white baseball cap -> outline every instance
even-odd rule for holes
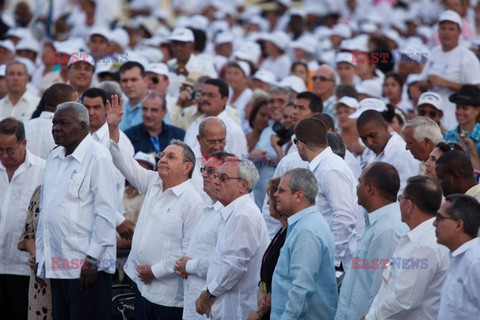
[[[169,37],[170,42],[171,41],[188,42],[192,42],[194,41],[194,37],[193,33],[190,29],[184,28],[175,28]]]
[[[298,93],[302,92],[307,91],[307,88],[305,82],[299,77],[295,75],[290,75],[286,77],[279,83],[280,88],[281,87],[288,88]]]
[[[273,85],[277,85],[277,82],[275,81],[275,77],[273,73],[269,71],[264,69],[260,69],[254,74],[253,79],[257,79],[263,82]]]
[[[348,25],[344,24],[338,24],[334,26],[331,33],[331,36],[335,35],[343,37],[345,39],[347,39],[351,37],[352,35],[352,31]]]
[[[69,67],[70,65],[82,62],[87,63],[93,66],[95,66],[95,62],[93,58],[89,53],[85,52],[75,52],[71,54],[68,64]]]
[[[441,14],[439,18],[438,23],[440,23],[444,21],[448,21],[456,23],[459,27],[461,30],[462,26],[462,21],[460,15],[456,12],[452,10],[446,10]]]
[[[31,38],[24,38],[17,43],[16,47],[16,51],[21,50],[29,50],[34,52],[38,54],[41,50],[40,48],[40,44],[35,39]]]
[[[15,47],[12,41],[7,39],[8,40],[1,40],[0,43],[0,47],[2,47],[6,49],[12,53],[13,55],[16,52]]]
[[[356,87],[358,94],[363,94],[373,98],[380,98],[382,95],[382,85],[380,81],[376,80],[364,80],[358,85]]]
[[[349,118],[354,119],[358,119],[361,114],[365,111],[370,110],[374,110],[380,112],[386,111],[387,109],[385,102],[379,99],[373,98],[369,98],[362,100],[359,104],[357,109],[354,113],[349,116]]]
[[[111,41],[111,38],[112,32],[106,28],[102,27],[93,27],[89,33],[89,38],[95,35],[98,35],[104,37],[107,41]]]
[[[138,161],[142,161],[147,163],[149,164],[155,169],[156,164],[155,157],[153,154],[149,154],[139,151],[134,155],[134,159]]]
[[[442,109],[442,99],[440,95],[434,92],[424,92],[419,98],[417,106],[417,108],[421,106],[421,105],[428,104],[432,106],[436,109],[440,111],[444,111]]]
[[[128,47],[130,39],[128,32],[125,29],[121,28],[117,28],[113,30],[112,34],[111,41],[117,44],[125,51]]]
[[[352,97],[346,96],[345,96],[338,100],[338,101],[336,104],[337,107],[340,104],[342,104],[352,109],[358,109],[359,104],[358,100]]]
[[[232,33],[227,31],[219,33],[215,38],[215,42],[214,40],[215,45],[219,45],[227,43],[232,43],[234,39]]]
[[[315,53],[317,49],[317,45],[318,41],[314,36],[304,35],[297,40],[292,42],[290,47],[294,49],[300,49],[310,54],[314,54]]]
[[[168,78],[170,74],[167,65],[164,63],[150,63],[152,64],[148,64],[145,69],[145,72],[150,72],[155,74],[162,75],[166,76]]]
[[[247,62],[243,61],[233,60],[227,63],[227,65],[229,64],[236,65],[242,70],[246,77],[250,77],[251,70],[250,66]]]
[[[354,66],[358,65],[357,64],[353,58],[353,54],[349,52],[340,52],[336,55],[335,60],[335,64],[341,63],[343,62],[348,63]]]
[[[290,39],[289,37],[285,32],[281,31],[276,31],[272,33],[270,33],[265,35],[264,39],[271,42],[280,49],[284,51],[288,48],[288,43],[289,45]]]

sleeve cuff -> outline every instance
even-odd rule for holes
[[[159,279],[167,274],[167,273],[164,267],[163,266],[162,262],[156,264],[151,266],[151,269],[153,274],[156,279]]]
[[[100,246],[96,244],[92,241],[87,251],[87,255],[92,257],[98,260],[100,260],[105,249],[105,247]]]
[[[210,282],[206,287],[210,293],[216,297],[217,297],[224,293],[224,290],[220,287],[218,286],[220,285],[215,282],[217,281],[212,281],[214,282]]]
[[[121,213],[117,211],[116,214],[116,227],[120,226],[126,219]]]
[[[196,271],[198,264],[198,259],[190,259],[192,260],[188,260],[185,267],[187,273],[190,274],[197,274]]]

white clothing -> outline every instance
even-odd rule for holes
[[[17,244],[22,231],[24,230],[26,217],[32,195],[37,186],[41,184],[45,167],[45,161],[31,153],[27,148],[25,160],[16,170],[10,182],[6,170],[1,161],[0,164],[0,249],[0,274],[30,275],[31,271],[27,262],[29,254],[21,251],[17,249]]]
[[[40,99],[29,90],[26,90],[18,102],[14,106],[7,95],[0,100],[0,121],[8,117],[13,117],[20,121],[25,122],[30,119],[32,114],[36,108],[38,104]]]
[[[251,130],[250,125],[248,119],[246,119],[246,107],[248,103],[251,99],[253,95],[253,91],[249,88],[246,88],[238,97],[235,102],[231,102],[232,93],[231,93],[227,102],[227,105],[231,105],[233,107],[238,111],[240,118],[241,123],[241,127],[242,129],[245,133],[250,131]]]
[[[438,320],[452,320],[477,319],[480,312],[480,238],[477,237],[465,243],[450,254],[450,266],[447,277],[441,291],[440,306]]]
[[[203,201],[189,180],[169,189],[163,190],[163,183],[157,172],[144,169],[132,158],[126,155],[124,147],[111,141],[110,151],[115,165],[131,184],[145,197],[139,216],[132,241],[132,247],[125,266],[125,272],[136,284],[143,297],[155,304],[171,307],[183,307],[183,281],[173,270],[176,260],[185,255],[191,231],[203,212]],[[145,284],[138,278],[136,268],[142,264],[150,265],[155,278],[149,285]]]
[[[259,210],[249,195],[243,195],[220,210],[222,218],[217,233],[217,240],[208,269],[206,280],[206,288],[216,297],[211,309],[211,316],[215,319],[221,319],[242,320],[246,319],[249,313],[257,309],[257,292],[260,275],[261,260],[269,242],[268,232]]]
[[[192,231],[189,244],[186,255],[192,259],[187,262],[185,267],[188,274],[188,278],[184,280],[184,294],[183,319],[204,319],[206,318],[196,312],[195,303],[196,300],[204,289],[210,258],[216,244],[217,236],[217,232],[221,219],[220,211],[223,207],[221,203],[217,201],[213,205],[210,198],[210,204],[206,205],[202,216],[197,224]]]
[[[51,151],[55,148],[56,145],[53,138],[52,131],[52,121],[54,114],[53,112],[43,111],[38,118],[33,119],[29,120],[24,123],[27,143],[27,147],[32,153],[41,158],[46,160]]]
[[[449,264],[448,248],[438,244],[433,224],[434,218],[425,221],[401,237],[393,254],[392,260],[383,273],[381,286],[366,317],[367,320],[379,319],[405,319],[418,320],[437,319],[440,301],[440,292],[447,275]]]
[[[259,69],[263,69],[272,72],[275,76],[277,81],[280,82],[284,78],[290,74],[291,65],[292,63],[288,55],[284,54],[275,59],[268,57],[263,61],[259,68]]]
[[[115,220],[116,205],[112,195],[116,192],[110,154],[105,148],[93,140],[89,133],[76,148],[72,154],[66,156],[64,147],[60,146],[51,152],[47,160],[42,187],[40,215],[36,237],[36,255],[38,266],[38,276],[42,278],[73,279],[79,279],[81,269],[78,265],[79,260],[84,258],[88,255],[100,261],[98,269],[114,274],[116,253]],[[65,266],[65,258],[69,267]]]

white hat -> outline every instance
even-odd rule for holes
[[[33,75],[36,69],[35,65],[34,64],[31,60],[23,57],[16,57],[16,61],[17,60],[23,63],[26,67],[28,75],[31,76]]]
[[[378,80],[364,80],[358,85],[356,87],[358,94],[363,94],[373,98],[380,98],[382,95],[382,85],[380,81]]]
[[[107,29],[108,28],[100,27],[93,27],[89,33],[89,38],[90,38],[95,35],[98,35],[104,37],[107,41],[111,41],[111,39],[112,31]]]
[[[214,43],[217,45],[228,43],[232,43],[234,39],[232,33],[227,31],[225,31],[216,35]]]
[[[259,44],[255,42],[248,41],[248,42],[243,43],[238,49],[234,51],[233,56],[234,58],[249,61],[256,65],[258,64],[258,60],[261,54],[261,49]]]
[[[314,54],[316,52],[317,48],[317,44],[318,42],[316,38],[312,36],[306,35],[304,35],[297,40],[292,42],[290,47],[294,49],[300,49],[310,54]]]
[[[29,50],[34,52],[38,54],[41,50],[40,48],[40,44],[35,39],[31,38],[24,38],[18,42],[16,46],[16,51],[21,50]]]
[[[386,111],[387,109],[386,103],[382,101],[382,100],[374,98],[368,98],[361,101],[357,109],[354,113],[349,116],[349,118],[354,119],[358,119],[361,114],[365,111],[370,110],[374,110],[380,112]]]
[[[238,61],[234,60],[234,61],[227,62],[229,63],[238,65],[245,75],[246,77],[250,77],[250,75],[251,69],[248,63],[244,61]]]
[[[365,22],[360,24],[360,31],[363,33],[373,33],[377,31],[378,29],[377,25],[373,23],[369,22]]]
[[[285,32],[281,31],[276,31],[274,32],[265,36],[265,40],[272,42],[273,44],[283,51],[285,51],[287,48],[290,41],[289,37]]]
[[[117,28],[113,30],[112,34],[111,41],[117,44],[125,51],[128,47],[130,39],[128,32],[125,29],[121,28]]]
[[[298,8],[291,8],[288,13],[289,13],[290,16],[299,16],[304,18],[306,15],[306,11],[304,9]]]
[[[401,54],[406,56],[410,59],[419,63],[423,64],[427,63],[429,51],[427,47],[413,43],[409,43],[403,48],[400,51]]]
[[[331,35],[331,36],[335,35],[343,37],[345,39],[350,38],[352,35],[352,31],[348,25],[344,24],[337,24],[337,26],[336,24],[332,30]]]
[[[10,28],[6,34],[7,37],[10,36],[16,37],[20,39],[26,38],[28,37],[32,38],[33,36],[29,28]]]
[[[161,62],[159,63],[152,63],[147,65],[145,69],[145,72],[149,72],[154,73],[159,75],[163,75],[167,77],[168,79],[169,75],[170,75],[169,70],[166,64]]]
[[[422,78],[421,74],[409,74],[406,81],[407,86],[413,83],[422,81],[423,80],[423,76]]]
[[[72,44],[67,41],[61,41],[63,42],[55,41],[53,44],[54,47],[56,51],[70,55],[71,55],[75,52],[78,51]]]
[[[358,65],[357,64],[353,57],[353,54],[349,52],[340,52],[336,55],[335,60],[335,64],[337,64],[343,62],[348,63],[354,66]]]
[[[199,15],[194,15],[194,16],[190,18],[187,22],[187,27],[190,27],[201,30],[206,31],[208,26],[210,22],[209,21],[205,16]]]
[[[5,77],[6,73],[6,66],[7,65],[3,64],[1,65],[0,66],[0,77]]]
[[[352,109],[357,109],[359,105],[359,104],[358,100],[352,97],[347,96],[343,96],[340,100],[337,101],[336,105],[342,104]]]
[[[134,159],[138,161],[142,161],[147,163],[151,165],[154,169],[156,165],[155,156],[152,154],[148,154],[140,151],[135,154]]]
[[[332,33],[332,29],[329,28],[325,26],[320,26],[316,28],[315,27],[314,34],[317,39],[322,40],[330,37]]]
[[[456,12],[452,10],[446,10],[441,14],[439,18],[438,23],[440,23],[444,21],[449,21],[455,23],[459,26],[460,30],[462,27],[462,21],[460,15]]]
[[[175,28],[169,37],[170,42],[171,41],[188,42],[192,42],[194,41],[194,37],[193,33],[190,29],[184,28]]]
[[[440,95],[434,92],[424,92],[419,98],[417,106],[417,108],[424,104],[428,104],[431,105],[435,108],[440,111],[444,111],[442,109],[442,99]]]
[[[295,75],[290,75],[286,77],[279,83],[280,88],[281,87],[288,88],[298,93],[302,92],[307,91],[307,88],[305,82],[299,77]]]
[[[1,40],[0,43],[0,47],[2,47],[8,50],[9,51],[13,54],[15,54],[16,51],[13,42],[7,39],[8,40]]]
[[[113,63],[98,63],[96,67],[95,71],[97,75],[103,73],[111,73],[116,72],[112,70],[114,65]]]
[[[68,64],[68,66],[78,63],[83,62],[87,63],[93,66],[95,66],[95,62],[93,58],[89,53],[85,52],[74,52],[70,57]]]
[[[271,72],[267,70],[263,69],[260,69],[254,74],[253,79],[257,79],[265,83],[267,83],[273,85],[277,85],[276,81],[275,80],[275,75]]]
[[[150,63],[157,63],[162,61],[164,56],[162,51],[160,49],[152,47],[146,47],[139,49],[139,53]]]
[[[387,29],[383,31],[384,36],[388,39],[391,40],[397,44],[397,46],[401,46],[402,42],[402,40],[398,32],[392,29]]]

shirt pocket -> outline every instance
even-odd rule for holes
[[[77,174],[73,174],[67,186],[66,193],[67,196],[71,199],[80,199],[81,197],[82,192],[82,188],[84,189],[86,175]]]

